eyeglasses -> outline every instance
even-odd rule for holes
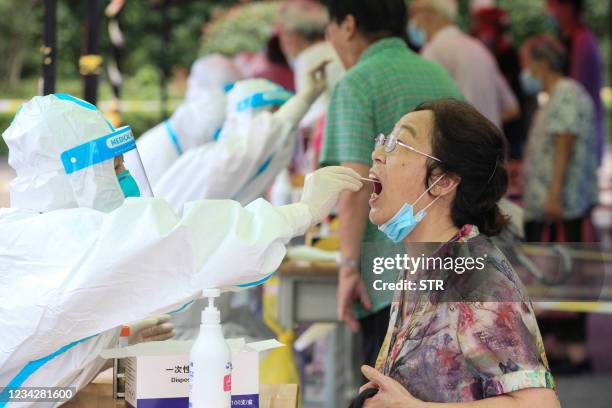
[[[380,135],[376,137],[376,148],[384,146],[385,152],[390,153],[394,151],[397,145],[398,145],[439,162],[442,161],[409,145],[408,145],[398,140],[396,136],[393,134],[386,136],[384,134],[380,134]]]

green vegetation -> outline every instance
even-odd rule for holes
[[[143,100],[147,101],[160,99],[160,89],[158,84],[157,73],[151,70],[151,66],[145,66],[134,76],[125,78],[122,87],[122,99],[129,100]],[[28,78],[21,81],[19,87],[10,87],[0,85],[0,99],[28,99],[38,94],[38,78]],[[82,95],[82,83],[81,79],[72,78],[59,81],[56,88],[56,92],[61,93],[68,93],[77,96]],[[105,81],[101,81],[99,89],[99,100],[103,101],[111,99],[112,93],[109,83]],[[177,85],[169,84],[168,90],[170,99],[182,99],[185,91]],[[149,79],[152,75],[153,80]]]
[[[160,1],[140,0],[127,2],[120,16],[120,21],[125,39],[123,71],[128,78],[139,74],[142,68],[155,73],[153,77],[156,82],[158,67],[164,63],[169,63],[171,67],[188,67],[198,55],[200,50],[202,28],[215,11],[232,4],[236,0],[211,0],[183,1],[178,5],[168,8],[168,18],[172,32],[169,47],[164,47],[161,34],[163,26],[162,14],[159,8],[152,7]],[[3,39],[12,39],[0,42],[0,81],[4,88],[19,86],[19,79],[37,77],[40,71],[43,6],[42,1],[30,0],[0,0],[0,15],[12,17],[0,19],[0,34]],[[57,71],[58,83],[78,77],[78,59],[81,54],[83,30],[87,2],[79,0],[58,0],[57,19],[57,30],[58,46]],[[107,27],[108,19],[102,14],[100,37],[101,55],[107,59],[112,55]],[[7,73],[12,66],[18,67],[20,75],[9,78]],[[168,58],[162,62],[163,50]],[[102,8],[109,2],[99,2]]]
[[[207,26],[203,39],[202,54],[219,53],[226,55],[234,55],[243,51],[257,52],[262,48],[270,36],[274,26],[279,20],[279,2],[275,0],[270,2],[258,2],[230,9],[224,17],[216,20]]]

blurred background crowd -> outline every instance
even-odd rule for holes
[[[120,49],[122,82],[121,96],[124,101],[161,101],[166,94],[168,101],[164,113],[158,104],[126,104],[123,110],[124,121],[131,124],[137,134],[142,134],[170,112],[183,97],[190,67],[197,57],[211,53],[220,53],[234,58],[240,55],[256,55],[261,63],[262,52],[268,40],[273,37],[280,17],[279,2],[224,0],[148,0],[127,2],[124,7],[119,7],[122,1],[113,2],[119,10],[118,19],[125,43]],[[0,128],[6,128],[19,104],[6,101],[27,99],[39,91],[44,8],[42,0],[2,0],[0,4],[0,15],[12,17],[0,19],[0,35],[11,40],[0,43],[0,99]],[[458,4],[457,24],[465,32],[476,36],[487,43],[506,77],[515,79],[510,84],[514,92],[519,93],[516,53],[528,37],[538,33],[554,33],[558,30],[543,1],[518,0],[478,1],[460,0]],[[56,64],[58,89],[76,95],[83,95],[78,62],[84,48],[88,1],[62,0],[57,2],[57,47]],[[601,69],[604,85],[609,85],[610,60],[609,29],[609,1],[584,0],[582,8],[582,20],[594,35],[604,64]],[[99,25],[99,49],[104,61],[98,99],[103,102],[110,100],[113,93],[109,68],[117,52],[111,40],[109,19],[101,11]],[[603,100],[609,116],[610,97],[604,90]],[[108,3],[100,0],[94,3],[103,10]],[[519,97],[520,104],[526,103]]]

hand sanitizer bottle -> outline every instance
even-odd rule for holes
[[[199,334],[191,349],[190,355],[189,386],[189,408],[231,408],[231,354],[230,349],[223,335],[220,320],[220,312],[214,305],[214,298],[221,296],[219,289],[208,289],[203,291],[203,296],[208,298],[208,305],[202,312],[202,321]]]

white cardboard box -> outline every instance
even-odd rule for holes
[[[126,388],[125,398],[127,407],[142,408],[188,408],[189,378],[189,354],[193,341],[165,341],[144,343],[128,347],[105,350],[100,354],[104,358],[126,358]],[[229,339],[228,342],[232,351],[232,406],[259,408],[259,353],[265,351],[284,346],[276,340],[268,340],[252,343],[247,343],[242,339]]]

